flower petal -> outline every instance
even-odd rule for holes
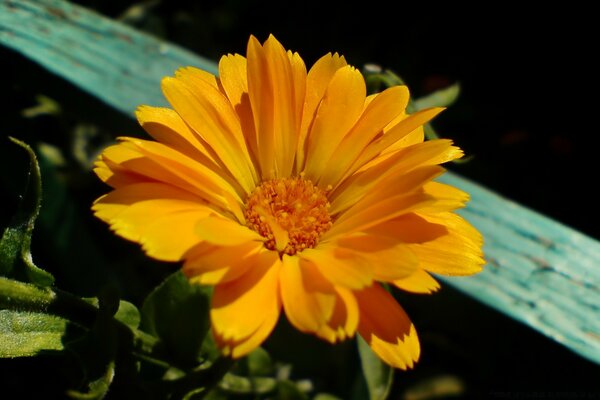
[[[410,245],[420,261],[421,268],[433,273],[445,275],[470,275],[481,271],[485,263],[482,251],[483,238],[477,230],[459,215],[449,212],[431,214],[421,214],[420,216],[432,223],[444,225],[449,233],[426,243]]]
[[[197,192],[201,192],[205,198],[222,207],[227,209],[227,202],[219,195],[223,192],[226,191],[238,201],[241,202],[242,195],[239,191],[239,186],[232,187],[231,183],[211,169],[173,149],[160,143],[138,139],[130,138],[122,138],[122,140],[133,145],[142,155],[155,162],[174,175],[180,178],[193,187]]]
[[[435,198],[436,202],[432,205],[430,210],[424,211],[425,212],[429,211],[433,212],[450,211],[465,207],[470,198],[469,194],[459,189],[449,185],[433,181],[425,184],[424,187],[425,192]]]
[[[342,234],[347,235],[354,232],[360,231],[364,231],[374,226],[408,213],[423,208],[432,204],[434,200],[429,195],[420,192],[408,193],[410,194],[391,197],[378,202],[374,204],[365,204],[363,210],[359,207],[355,210],[351,209],[347,211],[332,225],[331,229],[324,233],[321,238],[323,242],[332,240],[335,237]]]
[[[373,272],[371,266],[353,253],[347,250],[334,245],[321,244],[317,247],[312,249],[305,249],[297,255],[302,259],[306,260],[315,265],[322,275],[328,280],[335,285],[351,289],[361,289],[370,285],[373,281]]]
[[[259,153],[254,121],[253,115],[248,93],[247,64],[246,58],[238,54],[232,55],[222,56],[219,65],[219,72],[222,88],[232,105],[238,115],[243,135],[252,161],[257,169],[257,172],[260,176],[260,165],[257,157]]]
[[[248,271],[261,256],[259,252],[263,248],[263,244],[259,242],[246,242],[241,244],[232,246],[218,246],[206,244],[200,245],[188,252],[182,270],[191,281],[203,285],[217,285],[237,279],[243,274]]]
[[[332,316],[326,324],[320,327],[316,335],[329,342],[334,343],[343,341],[354,336],[358,326],[359,320],[359,315],[358,304],[352,291],[341,287],[334,287],[336,296],[335,305]]]
[[[315,283],[324,280],[318,270],[305,262],[301,262],[300,258],[296,256],[289,256],[284,254],[282,264],[280,279],[280,293],[287,318],[299,331],[315,333],[331,318],[336,300],[336,296],[332,288],[324,291],[323,286]]]
[[[125,169],[101,156],[98,160],[95,161],[93,170],[100,179],[111,187],[116,188],[123,187],[129,185],[150,181],[151,179],[148,178]]]
[[[435,165],[433,166],[427,166],[408,171],[408,172],[401,169],[389,171],[381,170],[379,176],[371,176],[374,174],[364,174],[353,181],[351,185],[344,188],[343,192],[330,194],[331,207],[329,212],[333,215],[343,212],[347,209],[349,214],[356,210],[363,209],[379,201],[395,196],[405,195],[423,189],[424,185],[436,177],[442,174],[445,170],[441,167]],[[366,180],[372,177],[372,180]],[[340,221],[345,218],[341,217]]]
[[[201,238],[196,233],[196,223],[207,216],[206,210],[195,210],[191,211],[183,211],[163,216],[154,220],[148,224],[142,233],[139,241],[147,255],[156,259],[166,261],[180,261],[189,250],[200,242]]]
[[[236,179],[247,193],[251,192],[258,178],[254,170],[237,115],[225,95],[218,89],[200,79],[196,80],[166,77],[162,82],[163,93],[175,110],[190,127],[198,135],[211,147],[214,156],[219,158],[223,165]]]
[[[113,230],[126,239],[139,242],[147,227],[157,219],[162,217],[181,212],[197,211],[204,216],[215,212],[204,204],[202,199],[193,194],[162,183],[154,182],[150,183],[140,183],[126,186],[114,190],[95,201],[92,209],[97,217],[110,224]]]
[[[444,108],[429,108],[408,116],[393,127],[387,130],[384,135],[375,140],[364,149],[349,169],[346,176],[358,170],[370,161],[374,159],[385,150],[432,119],[441,112]]]
[[[408,277],[418,269],[419,264],[419,260],[409,246],[389,237],[362,234],[337,239],[336,243],[350,252],[361,258],[367,263],[372,266],[374,279],[378,281],[387,282]]]
[[[307,178],[316,183],[325,171],[325,166],[344,137],[354,125],[362,113],[366,95],[366,86],[362,74],[352,66],[346,66],[337,70],[332,78],[318,107],[316,115],[307,137],[307,149],[305,171]]]
[[[216,215],[211,215],[198,221],[195,226],[195,233],[203,240],[215,245],[226,246],[233,246],[252,241],[256,241],[263,242],[265,239],[257,233],[245,226],[241,225],[237,222],[227,218],[220,217]]]
[[[360,311],[359,333],[381,359],[392,367],[403,369],[412,368],[414,363],[420,358],[420,347],[415,328],[404,311],[392,296],[378,284],[374,285],[364,290],[355,293]]]
[[[408,103],[409,95],[408,89],[404,86],[397,86],[389,88],[373,97],[360,118],[352,129],[339,145],[336,150],[325,158],[327,165],[319,183],[323,187],[330,185],[335,187],[340,179],[345,176],[347,171],[365,148],[376,136],[382,132],[385,126],[397,116],[403,113]]]
[[[447,229],[444,225],[432,223],[428,221],[416,214],[409,213],[387,221],[365,230],[365,233],[377,236],[382,236],[390,238],[397,242],[408,243],[421,243],[431,241],[448,233]]]
[[[343,56],[339,56],[337,53],[333,54],[329,53],[318,60],[308,72],[306,80],[306,92],[305,101],[303,107],[300,133],[298,139],[296,159],[296,169],[298,173],[304,169],[306,151],[306,140],[310,127],[312,126],[316,111],[331,80],[337,70],[347,65],[346,61]]]
[[[440,285],[432,276],[422,269],[419,269],[411,275],[405,278],[398,280],[392,282],[395,286],[402,290],[413,293],[428,294],[438,291],[440,289]]]
[[[296,88],[294,84],[294,73],[290,62],[290,58],[281,44],[271,34],[262,47],[255,37],[251,37],[248,45],[247,60],[249,101],[251,105],[256,129],[258,149],[258,160],[260,164],[263,179],[289,176],[292,171],[298,136],[298,127],[301,116],[297,113],[300,108],[296,101],[305,97],[301,93],[303,87]]]
[[[185,156],[166,146],[156,142],[144,141],[140,139],[126,138],[120,144],[107,147],[101,157],[106,166],[116,175],[124,175],[126,180],[131,180],[135,177],[139,177],[139,182],[159,182],[180,188],[196,195],[205,202],[209,202],[226,209],[227,205],[217,193],[223,190],[228,190],[239,199],[239,195],[235,193],[234,189],[214,173],[192,160],[182,161]],[[212,187],[213,191],[207,189]]]
[[[201,138],[191,130],[174,110],[167,108],[144,106],[140,106],[136,111],[136,116],[140,124],[148,134],[152,136],[155,140],[171,147],[193,159],[212,169],[216,172],[220,169],[218,165],[210,154],[208,148]]]
[[[145,244],[143,249],[155,255],[157,248],[166,247],[166,254],[157,256],[158,258],[173,261],[180,259],[182,253],[190,243],[196,243],[202,240],[187,228],[200,218],[204,218],[215,211],[205,206],[200,198],[188,192],[157,182],[130,185],[117,189],[97,199],[92,208],[96,216],[108,223],[115,232],[127,239]],[[185,214],[187,219],[181,229],[181,243],[172,243],[168,240],[161,244],[162,238],[162,232],[156,232],[154,226],[161,225],[170,236],[175,237],[172,232],[180,229],[176,221]],[[168,222],[170,217],[174,217],[173,222]]]
[[[262,331],[260,337],[253,337],[253,343],[263,341],[269,334],[264,335],[265,331],[270,331],[276,324],[281,306],[279,291],[279,279],[281,262],[276,252],[268,251],[262,251],[255,264],[244,274],[238,279],[215,286],[211,306],[211,320],[215,337],[222,345],[232,341],[238,343],[247,340],[258,331]]]
[[[391,174],[400,175],[425,166],[432,166],[448,161],[448,158],[452,159],[456,149],[449,140],[440,139],[438,140],[432,140],[403,149],[390,156],[384,161],[371,165],[369,168],[359,171],[339,185],[329,196],[331,203],[331,213],[334,214],[339,212],[349,205],[354,204],[356,200],[366,193],[371,192],[373,187],[381,181],[388,178]]]

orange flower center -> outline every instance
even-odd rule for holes
[[[313,248],[318,242],[320,236],[330,228],[332,223],[328,210],[330,206],[325,192],[314,185],[311,181],[300,177],[296,178],[282,178],[265,181],[253,191],[246,201],[245,218],[249,227],[267,239],[264,246],[269,249],[278,251],[282,254],[292,255],[306,248]]]

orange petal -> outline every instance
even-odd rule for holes
[[[198,86],[198,90],[201,90],[205,83],[215,88],[218,88],[218,80],[216,76],[208,72],[192,66],[187,66],[178,69],[175,73],[175,77],[184,80],[191,82],[192,84],[195,82],[200,82],[203,84]]]
[[[346,66],[337,70],[332,78],[318,107],[316,115],[307,137],[307,149],[305,170],[306,176],[314,182],[318,181],[321,175],[325,172],[324,167],[332,156],[338,145],[354,125],[362,113],[366,95],[366,88],[363,76],[358,70],[350,66]]]
[[[439,140],[432,140],[419,144],[411,146],[389,156],[383,161],[379,163],[372,164],[369,168],[359,171],[344,181],[331,193],[330,200],[332,205],[331,212],[334,214],[340,211],[349,204],[354,202],[349,199],[357,199],[363,194],[369,192],[378,183],[392,174],[400,175],[425,166],[433,166],[451,160],[460,150],[452,145],[452,141],[441,139]],[[346,201],[339,200],[336,198],[346,196]]]
[[[389,88],[375,96],[369,98],[372,99],[355,125],[332,155],[325,158],[327,166],[319,183],[324,187],[331,185],[335,187],[340,179],[345,175],[347,171],[365,148],[376,136],[382,132],[385,126],[397,116],[403,113],[408,103],[409,95],[408,89],[404,86],[397,86]]]
[[[327,291],[322,289],[323,285],[315,285],[315,281],[324,280],[318,270],[309,264],[301,265],[300,257],[284,255],[282,265],[280,279],[280,293],[287,318],[299,331],[315,333],[330,319],[333,312],[336,298],[332,288]]]
[[[370,285],[373,280],[373,272],[371,266],[366,263],[361,257],[345,249],[342,249],[335,245],[320,244],[315,249],[305,249],[297,255],[302,259],[306,260],[315,265],[323,276],[334,285],[352,289],[360,289]]]
[[[433,273],[445,275],[470,275],[481,271],[485,263],[482,251],[483,238],[479,232],[465,220],[456,214],[448,212],[420,215],[429,222],[444,225],[449,233],[426,243],[410,245],[420,261],[421,268]]]
[[[295,77],[289,57],[281,44],[271,34],[262,47],[255,37],[251,36],[248,46],[247,54],[248,88],[249,97],[256,129],[258,149],[258,159],[264,179],[291,175],[297,143],[299,121],[301,117],[297,112],[300,108],[296,102],[304,98],[303,87],[295,87]]]
[[[239,245],[230,246],[200,245],[188,252],[185,256],[186,260],[183,266],[182,270],[190,279],[190,281],[203,285],[217,285],[237,279],[256,263],[261,256],[259,253],[263,248],[262,242],[247,242]]]
[[[258,174],[260,175],[260,166],[257,158],[259,153],[254,121],[248,93],[247,64],[246,58],[238,54],[232,55],[222,56],[219,65],[219,72],[222,88],[238,115],[241,127],[251,159],[254,164]]]
[[[242,342],[247,340],[258,331],[262,331],[260,336],[252,338],[252,342],[258,346],[269,334],[264,335],[265,331],[270,331],[274,327],[280,311],[279,280],[281,262],[276,252],[268,251],[263,251],[246,274],[235,280],[215,286],[211,306],[211,318],[215,337],[222,346],[228,343],[238,345]]]
[[[316,332],[316,335],[331,343],[340,342],[354,336],[359,323],[359,313],[357,301],[351,290],[340,287],[335,287],[336,298],[333,313],[329,321]]]
[[[386,133],[368,145],[352,165],[349,170],[346,176],[358,170],[370,161],[374,159],[385,150],[432,119],[444,109],[442,108],[430,108],[408,116],[393,127],[386,131]]]
[[[165,261],[180,261],[189,249],[201,242],[201,238],[196,233],[196,222],[206,217],[207,214],[205,210],[196,210],[194,211],[184,211],[163,216],[154,220],[149,224],[145,228],[141,235],[140,242],[144,251],[150,256],[157,259]]]
[[[364,174],[353,181],[351,185],[344,187],[343,191],[339,192],[335,192],[330,195],[331,207],[329,212],[333,215],[342,212],[347,209],[351,214],[352,210],[363,209],[380,201],[395,196],[405,195],[423,189],[424,185],[445,171],[442,167],[435,165],[421,167],[407,172],[401,169],[389,171],[383,171],[376,177],[371,174]],[[374,178],[371,180],[366,180],[369,178]]]
[[[157,142],[131,138],[122,138],[122,140],[135,146],[138,151],[145,156],[163,167],[167,171],[183,180],[195,188],[199,192],[203,193],[204,197],[227,209],[226,203],[222,197],[215,195],[226,191],[240,203],[243,194],[238,186],[232,187],[231,183],[213,170],[169,147]]]
[[[444,225],[432,223],[413,213],[409,213],[377,225],[365,231],[365,233],[374,235],[387,237],[399,242],[412,244],[413,243],[422,243],[430,241],[447,234],[449,232]]]
[[[104,182],[114,188],[117,188],[139,183],[147,182],[152,180],[144,176],[130,171],[100,156],[98,160],[94,164],[94,173]]]
[[[143,105],[136,110],[136,116],[140,124],[148,134],[149,134],[157,141],[167,145],[210,168],[217,172],[219,168],[215,160],[209,153],[208,148],[201,138],[192,131],[175,111],[168,108],[152,107]]]
[[[140,182],[160,182],[177,187],[195,194],[205,202],[210,202],[220,207],[227,207],[221,197],[203,187],[204,182],[209,187],[217,189],[217,193],[226,188],[233,192],[233,188],[210,171],[202,171],[202,166],[189,159],[187,165],[179,163],[179,159],[186,156],[166,146],[159,143],[130,138],[122,138],[126,140],[117,145],[107,147],[101,155],[103,162],[117,175],[124,174],[129,179],[134,176],[140,176]],[[151,152],[147,147],[143,149],[138,145],[142,142],[151,143]],[[137,140],[137,144],[130,141]],[[240,195],[234,194],[238,199]]]
[[[196,133],[208,144],[223,164],[236,179],[248,194],[254,187],[254,182],[258,179],[254,170],[237,115],[225,95],[218,89],[200,79],[196,80],[166,77],[162,81],[162,87],[164,95],[175,110],[190,127]]]
[[[300,133],[298,139],[296,159],[296,168],[297,172],[303,171],[304,167],[306,151],[305,145],[308,132],[313,122],[316,111],[331,80],[337,70],[347,65],[343,56],[339,56],[337,53],[333,54],[329,53],[321,58],[315,63],[307,74],[306,83],[306,95],[303,107]]]
[[[365,204],[365,208],[356,207],[356,210],[351,209],[347,211],[332,225],[331,229],[324,233],[321,239],[323,242],[331,240],[335,237],[342,234],[346,235],[354,232],[367,230],[372,227],[405,214],[425,207],[431,205],[433,201],[431,197],[423,193],[417,192],[404,195],[391,197],[378,202],[374,204]]]
[[[422,269],[419,269],[411,275],[405,278],[391,282],[398,288],[412,293],[429,294],[435,292],[440,289],[440,285],[432,276]]]
[[[388,282],[407,277],[414,273],[418,268],[419,260],[409,246],[399,242],[393,238],[364,234],[339,238],[336,243],[340,246],[346,249],[356,257],[361,258],[372,267],[374,280]]]
[[[97,200],[92,207],[96,216],[109,224],[116,233],[125,238],[143,244],[146,251],[151,256],[169,261],[177,261],[188,248],[201,240],[190,228],[199,219],[204,218],[215,211],[205,206],[200,199],[192,194],[161,183],[142,183],[127,186],[115,190]],[[180,237],[180,243],[172,241],[175,237]],[[181,228],[177,225],[179,220],[183,220]],[[159,249],[163,249],[165,254],[161,254]],[[173,235],[174,231],[178,231],[178,235]],[[165,239],[164,234],[171,235]]]
[[[469,194],[459,189],[449,185],[437,182],[429,182],[424,185],[425,192],[437,200],[435,202],[431,207],[432,212],[450,211],[465,207],[470,198]],[[428,210],[424,212],[430,211]]]
[[[393,367],[403,369],[412,368],[415,362],[420,358],[420,347],[415,328],[404,311],[392,296],[378,284],[374,285],[364,290],[355,293],[360,312],[360,320],[358,330],[360,335],[371,347],[374,352],[385,362]]]
[[[245,226],[241,225],[237,222],[227,218],[220,217],[216,215],[211,215],[196,222],[195,229],[195,233],[203,240],[215,245],[226,246],[234,246],[253,241],[263,242],[265,239],[257,233]]]
[[[221,58],[219,62],[219,74],[221,84],[231,104],[235,107],[241,104],[243,95],[248,92],[247,71],[247,65],[245,57],[238,54],[233,55],[229,54]]]

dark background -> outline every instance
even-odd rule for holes
[[[165,1],[156,3],[137,19],[126,13],[133,1],[77,1],[112,18],[124,18],[131,24],[215,60],[227,52],[243,53],[250,33],[263,40],[272,32],[287,48],[299,52],[308,66],[327,52],[339,52],[357,68],[372,62],[401,75],[416,98],[458,81],[462,89],[459,100],[434,121],[439,135],[452,139],[473,158],[469,162],[448,167],[509,198],[600,240],[600,219],[596,208],[597,164],[599,140],[596,91],[597,69],[592,59],[597,51],[594,13],[575,3],[524,8],[524,3],[487,2],[474,6],[396,3],[304,2],[188,1]],[[416,383],[447,375],[457,376],[464,384],[463,398],[600,398],[600,368],[533,331],[447,288],[433,297],[408,296],[402,300],[422,334],[423,359],[414,371],[399,374],[396,385],[397,397]],[[0,48],[0,60],[8,78],[2,97],[6,100],[0,130],[30,141],[43,140],[66,149],[70,130],[84,121],[112,138],[131,128],[122,118],[105,110],[95,116],[92,108],[78,119],[77,112],[82,105],[96,104],[83,93],[37,69],[15,53]],[[66,118],[42,117],[27,119],[20,116],[21,110],[34,104],[34,96],[39,93],[63,99]],[[104,190],[86,170],[69,178],[69,190],[78,198],[83,209]],[[107,236],[103,225],[84,220],[93,234],[116,255],[140,251],[136,247]],[[144,291],[169,268],[164,266],[156,273],[132,275],[126,278],[143,276],[146,282],[128,282],[132,300],[143,297]],[[20,361],[0,371],[41,371],[46,365]],[[325,370],[332,366],[324,362],[321,373],[339,390],[349,383]],[[58,263],[38,239],[37,259],[49,265]],[[64,276],[62,282],[67,288],[77,291],[77,285]],[[4,191],[10,211],[16,200]],[[295,335],[292,340],[305,340]]]

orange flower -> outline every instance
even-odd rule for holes
[[[398,368],[412,367],[421,352],[415,329],[404,311],[381,283],[386,283],[409,292],[429,293],[438,289],[438,283],[430,274],[469,275],[482,270],[481,234],[453,211],[466,203],[468,194],[433,180],[445,171],[439,164],[461,157],[463,153],[448,140],[424,141],[422,126],[442,110],[436,107],[408,115],[404,112],[410,96],[405,86],[392,87],[376,95],[367,96],[363,75],[337,54],[322,56],[308,72],[300,56],[285,49],[272,35],[262,45],[251,36],[246,56],[226,55],[219,62],[219,77],[189,66],[162,80],[163,92],[174,109],[141,106],[136,113],[140,124],[156,141],[125,137],[102,153],[94,172],[115,190],[99,198],[93,205],[94,213],[122,237],[140,243],[147,255],[163,261],[183,261],[183,270],[192,283],[214,286],[211,313],[213,335],[225,354],[238,359],[263,343],[275,326],[282,310],[296,328],[334,343],[360,334],[386,363]]]

